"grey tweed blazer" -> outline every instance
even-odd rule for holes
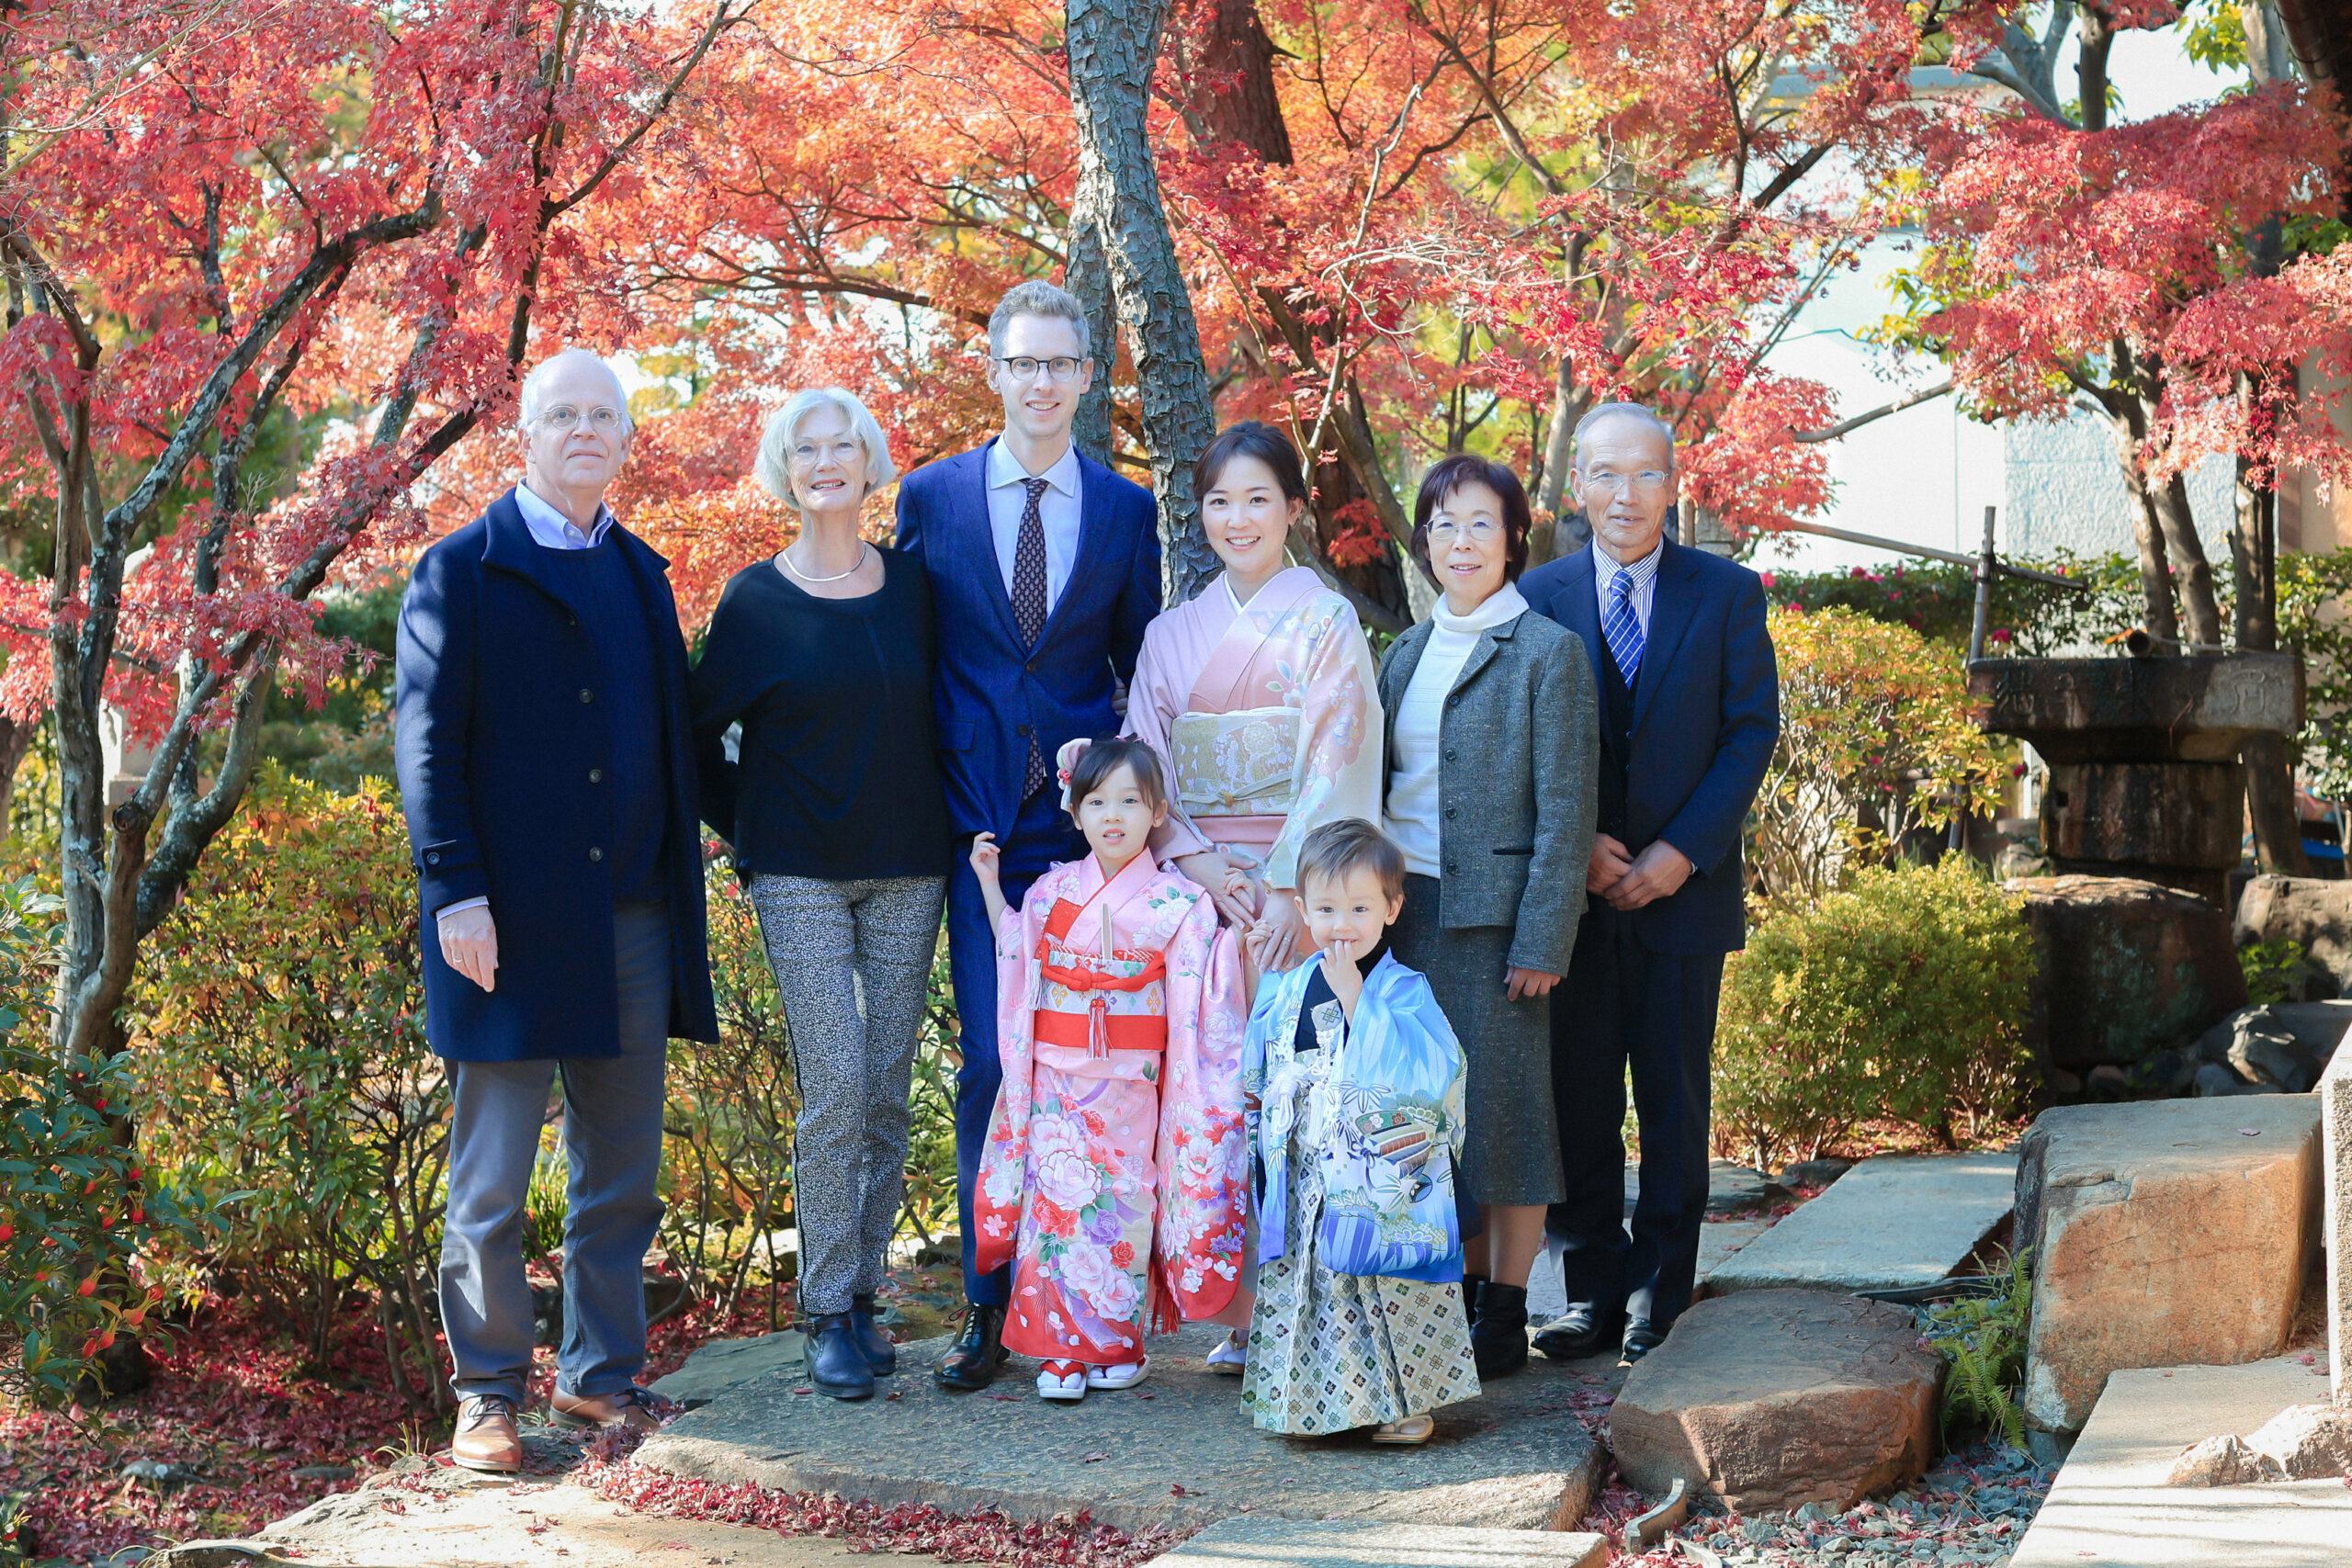
[[[1508,962],[1515,966],[1564,976],[1586,901],[1585,884],[1596,818],[1600,739],[1598,697],[1591,662],[1577,634],[1532,611],[1480,635],[1447,698],[1441,721],[1440,924],[1446,929],[1506,925],[1516,929]],[[1389,757],[1396,757],[1395,719],[1433,627],[1423,621],[1398,636],[1382,660],[1378,680]]]

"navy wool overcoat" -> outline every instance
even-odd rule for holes
[[[443,1058],[486,1063],[619,1055],[611,856],[601,852],[615,841],[611,735],[598,690],[603,681],[599,651],[578,610],[542,570],[544,558],[509,491],[480,518],[428,548],[413,572],[398,624],[395,758],[420,887],[428,1040]],[[607,535],[635,568],[660,659],[663,761],[670,795],[664,857],[673,942],[670,1035],[704,1042],[718,1038],[708,969],[697,806],[686,695],[686,658],[663,558],[616,525]],[[444,962],[435,935],[435,913],[447,904],[487,896],[500,942],[494,991],[485,992]]]

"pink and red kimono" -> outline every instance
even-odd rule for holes
[[[1002,1343],[1022,1355],[1107,1366],[1143,1359],[1142,1336],[1218,1312],[1233,1296],[1243,1253],[1247,1156],[1238,1069],[1247,1013],[1237,937],[1218,929],[1210,898],[1182,875],[1159,870],[1147,852],[1106,883],[1094,855],[1057,866],[1035,882],[1021,910],[1007,910],[999,932],[999,1047],[1004,1076],[982,1157],[974,1210],[978,1269],[1015,1266]]]

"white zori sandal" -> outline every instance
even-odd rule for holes
[[[1042,1399],[1068,1402],[1083,1400],[1088,1385],[1087,1369],[1080,1362],[1069,1360],[1050,1360],[1045,1363],[1036,1379],[1036,1389]]]
[[[1393,1422],[1381,1424],[1373,1429],[1371,1439],[1374,1444],[1396,1445],[1419,1445],[1429,1441],[1435,1430],[1432,1416],[1421,1414]]]
[[[1211,1350],[1206,1357],[1206,1367],[1210,1372],[1220,1375],[1237,1376],[1244,1374],[1246,1367],[1246,1347],[1241,1338],[1241,1331],[1236,1330]]]
[[[1085,1370],[1085,1383],[1088,1388],[1113,1391],[1132,1388],[1144,1382],[1148,1374],[1148,1357],[1137,1362],[1105,1365],[1088,1365]]]

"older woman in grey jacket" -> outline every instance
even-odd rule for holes
[[[1507,468],[1475,456],[1452,455],[1430,469],[1417,500],[1413,551],[1432,569],[1444,594],[1430,619],[1404,632],[1388,649],[1378,675],[1389,759],[1385,822],[1407,857],[1407,898],[1392,939],[1398,961],[1424,974],[1460,1040],[1467,1063],[1466,1145],[1457,1179],[1460,1201],[1476,1204],[1482,1233],[1464,1247],[1464,1291],[1480,1377],[1506,1374],[1526,1364],[1526,1279],[1541,1246],[1545,1205],[1565,1199],[1550,1077],[1550,994],[1566,970],[1585,902],[1585,874],[1595,825],[1600,736],[1593,668],[1577,636],[1531,610],[1513,584],[1526,559],[1532,513],[1522,487]]]

